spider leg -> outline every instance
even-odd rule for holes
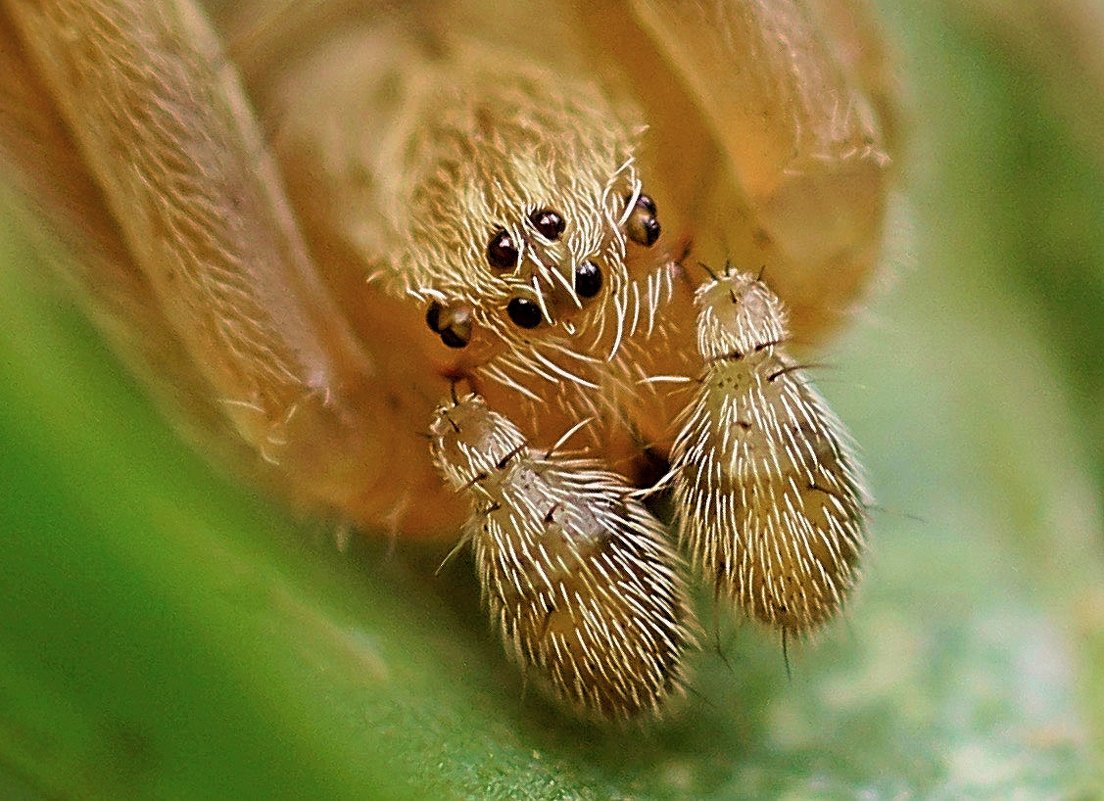
[[[3,69],[0,92],[26,102],[16,119],[0,122],[0,152],[70,246],[75,263],[68,270],[111,338],[208,449],[230,442],[234,457],[301,507],[332,512],[361,524],[380,524],[403,492],[430,490],[438,484],[428,459],[397,464],[386,456],[396,452],[422,453],[409,426],[408,396],[436,397],[441,381],[415,352],[387,361],[392,342],[417,328],[416,314],[398,317],[377,340],[355,331],[340,311],[305,244],[236,72],[202,13],[190,0],[154,3],[125,0],[60,0],[50,3],[7,2],[0,17]],[[438,492],[442,502],[426,504],[409,528],[437,528],[457,512],[449,495]],[[433,405],[426,399],[419,408],[424,418]]]
[[[794,332],[803,343],[840,324],[878,263],[899,136],[892,72],[867,4],[837,0],[727,0],[689,4],[675,0],[641,0],[637,2],[579,3],[593,54],[638,78],[637,95],[644,108],[655,153],[651,178],[667,190],[662,201],[671,231],[685,225],[676,212],[690,210],[696,257],[710,259],[734,255],[747,265],[768,264],[773,284],[791,308]],[[754,70],[734,68],[748,59],[757,66]]]

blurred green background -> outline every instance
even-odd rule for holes
[[[883,281],[856,326],[831,348],[820,385],[863,445],[879,502],[865,585],[846,618],[814,644],[791,647],[792,680],[787,679],[778,642],[749,626],[721,630],[722,651],[698,655],[695,689],[680,717],[651,730],[602,733],[573,725],[524,691],[484,624],[469,565],[460,560],[434,579],[434,555],[359,540],[340,555],[325,524],[303,525],[216,474],[177,441],[69,302],[43,290],[42,265],[14,223],[0,222],[0,797],[18,799],[349,798],[674,799],[679,798],[1104,799],[1104,532],[1104,99],[1104,17],[1099,4],[969,2],[898,7],[885,1],[906,87],[910,151]]]

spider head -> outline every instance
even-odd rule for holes
[[[404,259],[409,270],[409,292],[425,302],[427,324],[449,347],[464,347],[475,335],[497,341],[509,348],[548,338],[572,338],[601,325],[629,284],[626,256],[631,247],[652,247],[660,233],[654,202],[642,192],[633,159],[635,129],[618,121],[596,96],[583,89],[548,99],[548,104],[533,109],[531,97],[549,97],[530,88],[511,93],[508,86],[472,104],[462,119],[442,120],[432,135],[433,155],[421,168],[411,193],[410,216],[404,223],[409,243]]]

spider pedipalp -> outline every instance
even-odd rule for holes
[[[644,715],[660,715],[670,697],[685,692],[684,654],[695,642],[693,618],[688,606],[681,564],[661,525],[634,495],[624,479],[591,460],[565,459],[529,446],[523,434],[509,419],[491,410],[479,396],[471,395],[441,406],[431,427],[431,452],[442,476],[471,502],[471,513],[462,535],[473,547],[484,605],[509,654],[537,686],[587,720],[622,723]]]
[[[858,580],[869,499],[862,472],[845,429],[796,362],[786,353],[787,323],[781,300],[756,276],[729,270],[698,288],[695,297],[698,311],[698,346],[706,367],[672,450],[675,502],[680,540],[702,574],[753,618],[791,635],[815,631],[834,616]]]

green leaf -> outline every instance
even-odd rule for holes
[[[926,7],[893,11],[913,99],[907,196],[899,204],[886,280],[857,326],[828,353],[837,368],[820,374],[820,384],[862,443],[880,504],[862,591],[843,622],[813,643],[790,645],[793,679],[788,681],[779,642],[752,626],[719,625],[718,648],[696,655],[694,692],[672,720],[644,731],[600,732],[571,723],[525,691],[484,624],[469,564],[460,561],[433,577],[439,550],[361,540],[340,554],[326,523],[300,522],[217,475],[178,442],[77,312],[45,287],[41,265],[18,229],[3,232],[0,260],[0,792],[11,798],[583,798],[1095,798],[1104,792],[1104,533],[1101,521],[1104,267],[1102,163],[1062,122],[1034,65],[975,27],[975,19]]]

